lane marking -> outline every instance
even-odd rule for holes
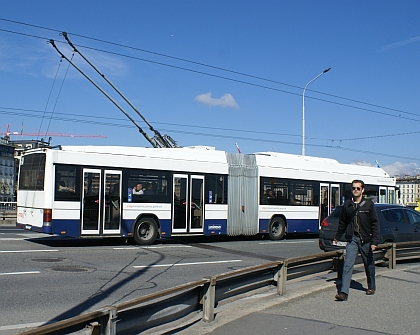
[[[169,245],[167,246],[151,246],[145,247],[140,246],[136,247],[115,247],[112,249],[117,250],[130,250],[149,249],[153,249],[172,248],[190,248],[193,246],[185,245]]]
[[[258,244],[294,244],[309,243],[313,243],[319,241],[317,240],[306,240],[304,241],[277,241],[261,242]]]
[[[20,241],[25,240],[28,238],[0,238],[0,241]]]
[[[0,250],[0,253],[23,253],[32,252],[30,253],[39,252],[56,252],[60,251],[55,249],[52,249],[48,250]]]
[[[4,273],[0,273],[0,276],[11,275],[16,275],[33,274],[40,274],[40,271],[29,271],[25,272],[14,272]]]
[[[242,262],[242,260],[227,260],[225,261],[214,261],[202,262],[182,263],[162,264],[143,265],[141,266],[133,266],[133,268],[141,268],[160,267],[164,267],[183,266],[197,265],[210,264],[229,263],[238,262]]]
[[[47,324],[47,322],[35,322],[35,323],[17,324],[16,325],[0,326],[0,331],[10,330],[14,330],[28,328],[33,328],[41,326]]]
[[[0,240],[26,240],[31,239],[35,240],[36,239],[40,239],[48,237],[50,237],[49,235],[43,236],[35,235],[31,235],[15,234],[18,236],[23,236],[21,237],[0,238]],[[4,233],[0,233],[1,234],[6,234]]]

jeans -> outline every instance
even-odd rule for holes
[[[360,238],[361,237],[353,236],[351,241],[347,243],[346,250],[346,256],[343,269],[342,278],[341,288],[340,292],[347,294],[349,293],[349,290],[355,261],[359,251],[360,252],[364,265],[367,279],[368,289],[376,289],[375,274],[375,263],[373,257],[373,253],[371,249],[371,243],[369,242],[362,244]]]

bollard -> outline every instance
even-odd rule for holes
[[[282,296],[285,295],[286,291],[287,273],[287,267],[288,265],[287,261],[283,261],[278,265],[276,274],[275,275],[275,279],[277,282],[277,293]]]
[[[388,268],[391,269],[395,269],[396,267],[396,244],[394,243],[390,244],[392,245],[391,248],[388,249],[386,253],[386,257],[388,258]]]
[[[215,293],[216,277],[211,277],[208,283],[205,284],[203,288],[204,289],[203,302],[203,315],[202,320],[206,322],[210,322],[214,321],[214,315],[215,297]]]

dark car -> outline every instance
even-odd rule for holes
[[[392,243],[412,241],[420,241],[420,213],[407,207],[401,205],[385,204],[375,204],[376,209],[380,226],[380,244],[385,243]],[[338,206],[327,218],[322,221],[319,236],[319,246],[321,250],[330,251],[345,248],[347,243],[343,235],[336,246],[332,244],[335,237],[338,227],[339,218],[342,206]]]

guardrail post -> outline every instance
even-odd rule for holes
[[[216,277],[211,277],[209,281],[209,282],[204,285],[203,306],[203,315],[202,320],[206,322],[210,322],[214,321],[214,317],[215,297],[215,293]]]
[[[277,293],[282,296],[285,295],[286,291],[287,273],[288,261],[287,263],[287,260],[282,262],[278,265],[277,270],[275,277],[277,280]]]
[[[395,269],[396,267],[396,243],[392,243],[391,246],[392,247],[388,249],[386,253],[386,257],[388,258],[388,268],[391,269]]]
[[[108,308],[108,314],[102,318],[101,323],[102,324],[101,331],[101,335],[115,335],[117,334],[116,330],[117,314],[117,308],[113,306],[109,307]]]

